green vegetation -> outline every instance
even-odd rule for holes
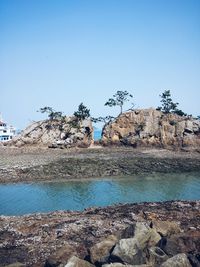
[[[160,95],[162,105],[156,109],[159,110],[166,114],[171,113],[178,114],[176,115],[183,116],[188,115],[181,110],[177,108],[179,104],[179,103],[173,101],[172,99],[170,90],[166,90]],[[120,107],[120,111],[119,115],[122,114],[123,110],[124,104],[129,101],[133,98],[133,95],[129,93],[129,92],[125,90],[126,91],[117,91],[113,96],[113,98],[109,98],[105,105],[111,107],[115,106],[119,106]],[[69,123],[71,128],[72,127],[76,127],[76,128],[80,127],[80,122],[90,117],[90,109],[88,109],[83,103],[79,103],[78,110],[73,113],[74,117]],[[50,120],[61,120],[61,124],[65,121],[65,117],[62,112],[55,111],[52,107],[51,107],[45,106],[47,107],[40,108],[39,112],[48,114],[49,121]],[[97,118],[92,117],[91,119],[93,123],[103,122],[104,124],[108,124],[113,121],[116,117],[115,117],[108,115],[104,117],[101,116]],[[141,125],[138,127],[138,131],[141,131],[144,126],[145,125]],[[134,106],[134,103],[131,103],[131,108],[127,110],[133,110]],[[200,119],[200,116],[198,116],[197,119]]]
[[[100,122],[104,122],[102,123],[107,124],[111,122],[115,117],[111,116],[108,116],[104,117],[92,118],[92,121],[95,123]]]
[[[84,103],[81,103],[78,107],[78,111],[74,112],[74,116],[80,121],[90,117],[90,111],[91,110],[87,109],[87,107],[82,104]]]
[[[117,91],[116,94],[113,95],[113,98],[109,98],[109,99],[105,104],[105,106],[111,106],[109,107],[118,106],[120,107],[120,115],[123,111],[123,107],[124,103],[130,100],[130,98],[134,98],[133,97],[129,92],[125,91]]]
[[[157,110],[159,110],[167,114],[170,113],[174,113],[180,116],[184,116],[186,115],[182,110],[178,109],[177,110],[177,105],[178,107],[179,103],[175,103],[172,101],[171,94],[170,90],[166,90],[160,95],[161,99],[162,106],[157,108]]]
[[[48,118],[51,120],[63,119],[63,114],[62,112],[58,112],[53,109],[52,107],[46,107],[42,108],[39,108],[41,109],[37,112],[46,113],[48,114]]]

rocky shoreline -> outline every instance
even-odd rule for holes
[[[121,204],[102,208],[88,208],[82,212],[62,211],[53,212],[45,214],[34,214],[22,216],[0,216],[0,266],[6,266],[10,264],[13,266],[32,266],[36,267],[45,266],[83,266],[125,266],[122,264],[129,264],[128,266],[137,266],[143,263],[146,266],[161,266],[167,259],[171,259],[174,255],[178,260],[184,260],[184,264],[170,265],[162,265],[165,266],[199,266],[200,232],[200,201],[171,201],[160,203]],[[130,249],[138,237],[140,249],[136,251],[135,256],[131,258],[132,264],[130,264],[130,256],[125,252],[125,256],[120,249],[120,244],[128,241]],[[156,256],[153,263],[149,253],[156,247],[157,254],[163,251],[165,257]],[[117,262],[120,264],[104,265],[112,262]],[[112,253],[114,248],[115,253]]]
[[[178,266],[193,267],[200,266],[200,201],[170,201],[166,202],[131,204],[120,204],[103,208],[88,208],[82,212],[72,211],[57,211],[44,214],[40,213],[21,216],[0,216],[0,266],[18,267],[22,266],[45,267],[95,267],[121,267],[125,266],[158,267]],[[28,148],[0,147],[0,183],[51,181],[63,179],[82,179],[92,177],[112,176],[156,172],[181,172],[200,171],[200,154],[196,152],[176,151],[160,149],[139,149],[127,147],[95,147],[88,149],[75,148],[66,150],[54,149]],[[175,261],[178,265],[173,265]]]
[[[66,150],[55,149],[25,148],[0,147],[0,183],[25,182],[50,181],[90,178],[105,177],[121,175],[132,175],[140,173],[165,172],[177,172],[200,171],[200,154],[197,152],[173,151],[161,149],[138,149],[127,147],[109,147],[103,148],[95,147],[88,149],[77,149],[77,148]]]

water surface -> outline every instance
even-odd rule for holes
[[[29,184],[23,183],[0,185],[0,215],[19,215],[37,212],[45,212],[57,210],[82,210],[85,208],[92,206],[104,206],[119,203],[129,203],[149,201],[184,200],[195,200],[200,199],[200,173],[184,173],[180,174],[154,174],[143,176],[127,176],[123,177],[86,180],[77,180],[71,181],[35,183]]]

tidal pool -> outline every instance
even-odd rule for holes
[[[38,212],[46,212],[58,210],[82,210],[85,208],[92,206],[105,206],[120,203],[150,202],[172,200],[200,200],[200,173],[191,173],[161,174],[157,173],[143,176],[129,176],[109,178],[93,179],[82,180],[30,183],[4,184],[0,185],[0,215],[20,215]]]

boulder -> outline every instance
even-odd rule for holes
[[[169,221],[153,220],[153,229],[154,229],[163,236],[171,236],[169,235],[180,233],[181,231],[180,227],[177,222]]]
[[[110,255],[110,252],[113,247],[117,242],[118,240],[116,236],[112,235],[107,238],[99,243],[95,244],[94,246],[90,248],[90,256],[91,262],[95,264],[96,263],[103,263],[107,262],[108,259]]]
[[[160,241],[161,237],[159,234],[146,223],[142,222],[137,222],[135,228],[134,236],[133,238],[123,239],[120,240],[115,247],[112,253],[112,256],[119,258],[121,261],[130,264],[144,264],[146,260],[146,255],[143,250],[149,246],[153,246],[157,244]]]
[[[149,249],[149,256],[148,263],[149,261],[152,265],[153,266],[160,266],[161,264],[162,263],[168,259],[168,257],[163,250],[162,250],[158,247],[152,247],[150,248]]]
[[[25,267],[26,265],[22,263],[18,262],[17,262],[10,264],[3,267]]]
[[[199,252],[200,242],[200,232],[198,231],[189,231],[186,233],[182,233],[174,235],[166,239],[166,241],[161,248],[162,248],[165,253],[170,256],[173,256],[180,253],[188,253],[190,252],[197,253]]]
[[[192,267],[192,266],[189,261],[186,255],[187,254],[182,253],[180,254],[178,254],[173,257],[169,259],[160,266],[162,267]]]
[[[126,265],[119,263],[110,263],[112,264],[106,264],[101,266],[104,267],[125,267],[123,266],[128,267],[152,267],[152,265],[145,264],[139,265]]]
[[[111,143],[128,145],[136,147],[137,146],[155,146],[169,148],[171,147],[176,148],[183,148],[187,147],[193,149],[199,149],[200,145],[200,120],[198,120],[188,116],[179,116],[176,114],[171,113],[169,114],[165,114],[162,112],[152,108],[148,109],[143,109],[131,111],[126,112],[121,114],[113,121],[105,125],[102,132],[102,140],[105,145]]]
[[[87,252],[86,248],[81,246],[77,247],[75,247],[67,244],[62,247],[58,249],[51,255],[49,257],[46,261],[44,267],[55,267],[60,265],[61,264],[66,264],[71,257],[74,256],[79,256],[84,258],[87,254]]]
[[[95,267],[95,266],[91,264],[87,261],[77,258],[79,257],[74,256],[70,258],[68,262],[65,266],[66,267]]]

